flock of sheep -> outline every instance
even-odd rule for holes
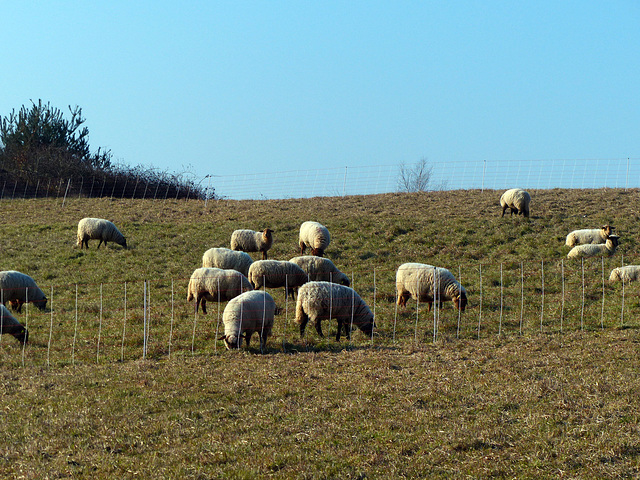
[[[274,241],[273,230],[268,228],[259,232],[251,230],[235,230],[231,235],[230,248],[218,247],[207,250],[202,256],[202,267],[195,270],[191,276],[188,285],[187,302],[194,302],[196,313],[200,306],[206,315],[206,302],[227,302],[223,314],[224,334],[221,338],[228,349],[241,347],[243,339],[248,346],[253,333],[257,331],[262,349],[271,333],[278,309],[274,300],[264,288],[284,288],[286,295],[296,298],[295,320],[303,337],[308,321],[313,323],[319,335],[323,337],[321,320],[336,319],[338,323],[336,341],[340,340],[342,329],[349,339],[353,324],[366,334],[371,336],[374,326],[374,316],[366,303],[350,285],[350,279],[323,255],[331,240],[330,230],[316,221],[306,221],[300,226],[299,237],[300,255],[287,260],[268,260],[268,253]],[[446,268],[420,263],[403,263],[396,271],[397,306],[405,307],[410,298],[427,303],[430,311],[434,303],[441,307],[445,301],[451,301],[456,309],[464,311],[468,302],[466,290]],[[30,276],[16,271],[2,271],[0,275],[0,333],[9,333],[24,344],[28,341],[28,331],[5,307],[7,302],[14,311],[20,312],[24,303],[31,302],[44,311],[48,299]],[[575,230],[566,236],[566,245],[572,247],[568,254],[568,258],[614,255],[619,237],[613,234],[614,227],[606,225],[598,229]],[[127,249],[126,239],[113,223],[105,219],[85,218],[78,223],[77,246],[88,248],[88,240],[99,240],[98,247],[112,241]],[[513,214],[529,217],[531,196],[523,189],[509,189],[500,197],[503,217],[507,209]],[[640,279],[640,266],[631,265],[612,269],[610,281],[621,280],[627,282]],[[247,252],[261,252],[263,259],[254,261]],[[311,255],[304,255],[306,249],[310,249]]]

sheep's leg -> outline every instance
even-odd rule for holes
[[[351,326],[350,322],[344,322],[344,328],[345,334],[348,340],[351,340]]]
[[[251,330],[247,330],[245,333],[246,345],[247,349],[249,347],[250,343],[250,339],[253,333],[253,331]]]
[[[304,255],[305,250],[306,246],[305,246],[304,242],[300,242],[301,253],[299,254]]]
[[[502,209],[502,212],[501,217],[504,217],[505,212],[508,207],[508,205],[504,205]]]
[[[301,322],[299,327],[300,331],[300,337],[303,338],[304,338],[304,334],[306,327],[307,324],[309,320],[309,316],[303,313],[302,321]]]
[[[315,321],[315,326],[316,330],[320,337],[324,338],[324,334],[323,334],[321,326],[321,320],[320,318],[316,318]]]
[[[337,320],[338,324],[336,337],[336,341],[340,341],[341,332],[342,330],[343,324],[342,320],[338,318]],[[345,326],[346,328],[346,325]],[[345,331],[346,333],[346,330]]]
[[[206,307],[206,303],[207,301],[203,294],[203,296],[201,300],[201,305],[203,314],[207,314]]]
[[[267,251],[262,251],[262,259],[267,261],[268,257]]]

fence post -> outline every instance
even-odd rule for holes
[[[50,329],[48,342],[47,355],[47,367],[50,367],[50,352],[52,339],[53,321],[53,285],[51,286],[50,303],[50,310],[51,314],[50,319]]]
[[[564,265],[564,261],[562,258],[561,262],[561,266],[562,286],[562,304],[561,308],[560,327],[560,331],[563,332],[564,309],[565,305],[565,282]]]
[[[78,285],[76,282],[75,289],[75,319],[74,334],[72,346],[72,365],[75,365],[75,347],[77,338],[78,316]]]
[[[503,263],[501,263],[500,266],[500,308],[499,327],[498,336],[502,335],[501,334],[501,330],[503,314]]]
[[[481,322],[482,316],[482,293],[483,295],[482,286],[482,266],[480,262],[479,266],[480,280],[480,295],[479,314],[478,325],[477,334],[478,340],[480,337]]]
[[[100,345],[101,337],[102,324],[103,314],[103,285],[101,282],[100,287],[100,305],[99,326],[97,343],[96,360],[97,365],[99,362]]]
[[[458,318],[457,329],[456,338],[459,338],[460,331],[461,317],[461,310],[460,305],[459,303],[458,314]],[[462,284],[461,270],[461,266],[459,263],[459,271],[458,280],[460,284],[461,286]]]
[[[543,328],[543,324],[544,302],[544,262],[542,259],[541,268],[541,304],[540,325],[540,331],[542,334]]]
[[[602,301],[601,322],[601,329],[604,330],[604,319],[605,297],[605,286],[604,265],[604,257],[601,257],[602,263]]]
[[[584,331],[584,312],[585,294],[585,290],[584,269],[584,258],[581,258],[582,276],[582,294],[581,315],[581,331]]]
[[[124,349],[126,329],[127,311],[127,283],[125,280],[124,285],[124,308],[123,325],[123,329],[121,347],[121,361],[124,361]]]

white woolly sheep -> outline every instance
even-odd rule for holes
[[[262,287],[273,288],[286,287],[285,295],[293,295],[293,291],[308,281],[308,275],[296,264],[288,261],[268,260],[259,260],[252,263],[249,269],[248,279],[254,289],[258,289]]]
[[[309,281],[328,281],[346,286],[350,286],[350,280],[348,276],[342,272],[334,265],[332,261],[327,258],[310,255],[292,257],[289,261],[298,265],[307,274]]]
[[[324,337],[321,327],[321,320],[335,318],[338,323],[336,341],[340,340],[341,331],[344,325],[345,336],[350,340],[351,325],[355,325],[369,337],[372,333],[374,326],[374,319],[373,314],[365,302],[352,288],[328,282],[309,282],[299,288],[296,306],[296,314],[295,321],[300,325],[300,336],[304,337],[305,327],[310,320],[314,324],[319,336]]]
[[[231,249],[236,251],[253,252],[262,252],[262,259],[267,260],[267,251],[272,247],[274,230],[268,228],[261,232],[257,232],[252,230],[235,230],[232,234],[230,244]]]
[[[37,285],[33,278],[23,273],[11,270],[13,271],[0,271],[0,294],[3,304],[9,303],[12,308],[18,312],[21,312],[22,305],[27,302],[32,302],[41,310],[45,310],[47,299],[44,293]]]
[[[301,251],[301,255],[304,255],[306,247],[310,247],[312,255],[314,255],[322,257],[330,242],[331,237],[328,229],[323,225],[314,221],[306,221],[300,226],[299,243]]]
[[[114,224],[108,220],[96,218],[84,218],[78,222],[77,239],[77,245],[82,249],[84,245],[88,250],[88,241],[91,239],[99,239],[98,249],[103,242],[106,247],[108,240],[123,246],[126,250],[127,246],[126,239]]]
[[[406,306],[407,299],[412,298],[428,303],[430,311],[434,302],[434,290],[436,299],[438,299],[441,307],[444,301],[451,300],[456,308],[464,312],[467,304],[467,297],[465,288],[458,282],[450,271],[444,268],[420,263],[405,263],[398,268],[396,275],[397,305]],[[434,289],[434,272],[436,277],[437,289]]]
[[[243,338],[245,339],[247,347],[249,347],[251,335],[257,331],[260,338],[260,348],[263,349],[272,331],[276,307],[273,298],[265,291],[248,291],[230,300],[223,311],[224,335],[218,339],[223,340],[227,349],[240,348]]]
[[[4,334],[5,333],[9,334],[15,337],[19,342],[24,344],[28,342],[28,331],[16,318],[12,316],[8,309],[4,305],[0,305],[0,333]]]
[[[566,238],[566,246],[573,247],[580,244],[604,244],[615,228],[608,225],[604,225],[599,229],[586,229],[576,230],[569,233]]]
[[[529,193],[524,190],[517,188],[507,190],[503,193],[500,199],[500,204],[502,208],[502,218],[507,208],[510,208],[511,215],[516,214],[522,214],[529,219],[530,211],[530,204],[531,198]]]
[[[241,273],[245,276],[248,276],[249,268],[253,261],[251,257],[247,253],[240,251],[236,251],[226,248],[212,248],[203,253],[202,263],[202,267],[207,268],[211,268],[230,269],[235,270]]]
[[[636,281],[640,279],[640,265],[629,265],[625,266],[614,268],[611,272],[609,279],[610,282],[621,281],[627,282]]]
[[[196,299],[195,311],[198,312],[198,307],[201,303],[203,313],[206,314],[206,301],[218,302],[218,298],[222,301],[231,300],[244,292],[253,290],[247,278],[239,272],[235,270],[225,270],[217,268],[198,268],[192,273],[188,286],[187,302],[191,302]]]
[[[577,245],[571,249],[567,255],[568,258],[579,258],[612,256],[614,254],[619,243],[618,241],[619,237],[615,235],[610,235],[605,244],[595,244]]]

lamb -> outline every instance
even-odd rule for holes
[[[256,232],[252,230],[235,230],[232,234],[230,244],[231,249],[236,251],[253,252],[262,252],[262,259],[264,260],[268,259],[267,252],[271,247],[273,242],[273,230],[267,228],[261,232]]]
[[[619,242],[619,237],[611,234],[604,244],[595,244],[577,245],[571,249],[567,255],[568,258],[584,258],[598,256],[602,257],[607,256],[611,256],[614,254]]]
[[[254,332],[258,332],[260,339],[260,348],[263,349],[272,331],[276,307],[273,299],[266,291],[250,291],[242,294],[229,301],[223,312],[224,335],[218,339],[223,340],[227,349],[240,348],[243,337],[246,341],[247,348],[249,346],[251,337]]]
[[[198,312],[198,307],[201,303],[203,313],[206,314],[206,300],[217,302],[219,297],[221,301],[231,300],[244,292],[253,290],[247,278],[240,273],[234,270],[225,270],[217,268],[198,268],[192,273],[188,286],[187,302],[191,302],[196,299],[195,311]]]
[[[500,204],[502,208],[502,218],[507,208],[510,208],[511,216],[515,213],[518,215],[522,214],[529,219],[530,209],[529,207],[531,199],[530,194],[524,190],[517,188],[507,190],[503,193],[500,199]]]
[[[268,260],[259,260],[251,264],[248,275],[249,281],[255,290],[262,287],[273,288],[286,287],[285,295],[293,295],[293,291],[308,281],[308,275],[296,264],[288,261]]]
[[[633,281],[636,281],[640,279],[640,265],[629,265],[625,266],[614,268],[611,272],[609,279],[610,282],[619,281],[624,281],[625,283]]]
[[[126,250],[127,246],[126,239],[114,224],[110,221],[104,219],[94,218],[84,218],[78,222],[77,239],[77,245],[82,249],[84,245],[88,250],[88,241],[91,239],[99,239],[98,249],[103,242],[106,245],[109,240],[123,246]]]
[[[311,320],[315,325],[316,330],[320,337],[324,337],[321,327],[321,320],[335,318],[338,323],[336,341],[340,340],[343,325],[345,334],[350,340],[351,324],[357,325],[366,335],[371,336],[374,326],[373,314],[365,302],[352,288],[328,282],[314,281],[301,286],[298,293],[295,322],[299,324],[301,338],[303,337],[307,323]]]
[[[458,282],[450,271],[444,268],[418,263],[406,263],[397,268],[396,277],[397,302],[398,306],[406,306],[407,299],[412,298],[428,302],[430,312],[434,300],[434,291],[435,297],[440,299],[440,307],[446,300],[451,300],[455,308],[464,312],[467,304],[467,297],[465,288]],[[434,289],[434,273],[435,273],[438,289]]]
[[[0,271],[0,294],[3,304],[9,303],[12,308],[17,312],[21,312],[22,305],[27,302],[33,302],[36,307],[43,311],[45,310],[47,299],[43,292],[37,285],[33,278],[21,272],[10,270],[12,271]]]
[[[310,255],[292,257],[289,261],[300,266],[307,276],[310,281],[329,281],[346,286],[350,286],[350,280],[348,276],[342,272],[334,265],[332,261],[326,258]]]
[[[0,305],[0,333],[7,333],[15,337],[20,343],[25,344],[28,342],[28,331],[16,318],[12,316],[8,309],[4,305]]]
[[[609,225],[605,225],[598,229],[586,229],[576,230],[569,233],[566,238],[566,246],[573,247],[580,244],[604,244],[615,228]]]
[[[247,253],[240,251],[236,251],[226,248],[211,248],[204,253],[202,260],[202,267],[226,269],[232,269],[241,273],[245,276],[248,276],[249,268],[253,261],[251,257]]]
[[[331,237],[327,228],[318,222],[312,221],[306,221],[300,226],[299,243],[301,251],[300,255],[304,255],[306,247],[311,248],[312,255],[318,256],[322,257],[330,242]]]

